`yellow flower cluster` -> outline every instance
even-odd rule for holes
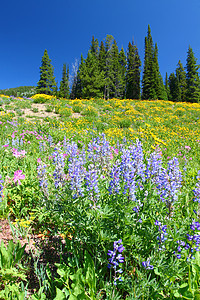
[[[42,98],[46,100],[52,100],[56,99],[56,97],[51,95],[41,94],[36,94],[32,96],[31,99],[35,99],[36,100]]]

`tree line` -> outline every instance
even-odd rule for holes
[[[156,43],[154,44],[152,39],[150,26],[148,26],[147,36],[145,38],[145,51],[143,68],[143,72],[141,75],[141,61],[137,47],[134,42],[129,42],[126,52],[124,51],[123,47],[119,50],[117,43],[112,35],[107,35],[104,42],[100,42],[92,36],[92,41],[86,58],[81,55],[79,66],[73,77],[71,89],[69,83],[69,67],[63,63],[62,78],[59,89],[55,79],[53,66],[46,50],[45,49],[40,70],[40,78],[36,89],[38,93],[53,94],[65,98],[102,98],[106,99],[113,98],[125,99],[164,100],[177,101],[200,102],[200,80],[198,71],[199,67],[192,48],[189,46],[187,54],[186,66],[184,68],[180,60],[175,71],[168,76],[167,72],[164,83],[159,69],[158,58],[158,47]]]

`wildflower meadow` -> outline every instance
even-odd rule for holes
[[[12,239],[1,241],[0,252],[0,299],[89,299],[200,299],[200,146],[200,104],[182,102],[110,99],[68,100],[40,94],[26,99],[0,95],[0,218],[8,222],[12,233]]]

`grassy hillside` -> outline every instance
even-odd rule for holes
[[[14,295],[34,299],[199,299],[200,260],[199,251],[200,241],[200,213],[199,209],[200,197],[200,104],[178,103],[166,101],[146,101],[110,99],[73,100],[57,99],[52,96],[36,95],[29,99],[15,98],[1,95],[0,102],[0,210],[2,229],[0,236],[5,241],[11,239],[17,244],[7,247],[2,243],[0,251],[5,259],[0,261],[2,265],[0,271],[1,278],[0,299],[14,299]],[[6,297],[10,293],[13,298]],[[18,253],[16,258],[13,253]]]
[[[34,86],[20,86],[20,87],[5,89],[0,90],[0,94],[11,96],[18,97],[30,97],[36,93],[36,87]]]

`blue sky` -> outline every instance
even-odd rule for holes
[[[56,81],[60,82],[62,74],[63,63],[67,63],[72,73],[72,65],[76,59],[80,60],[81,52],[86,57],[93,36],[100,41],[105,39],[107,34],[113,35],[119,48],[123,47],[126,51],[129,41],[135,40],[143,65],[144,51],[144,39],[147,34],[148,23],[151,28],[153,42],[158,44],[159,53],[158,57],[161,74],[164,78],[166,73],[174,72],[180,58],[185,67],[189,44],[193,50],[198,63],[200,64],[200,0],[194,0],[113,0],[44,0],[9,0],[1,1],[0,32],[0,89],[29,85],[37,85],[40,76],[39,69],[44,51],[46,48],[53,64]]]

